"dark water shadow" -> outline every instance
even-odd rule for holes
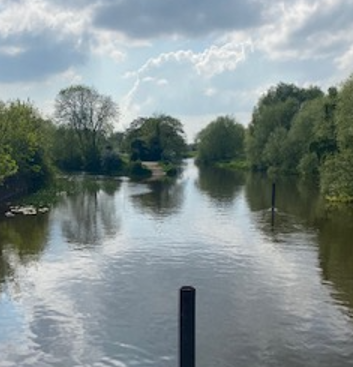
[[[199,167],[199,175],[196,181],[196,185],[200,190],[202,192],[208,195],[211,199],[217,203],[227,204],[231,204],[232,202],[240,192],[240,191],[244,184],[245,180],[245,176],[243,172],[236,171],[224,169],[213,167]]]
[[[271,199],[272,181],[262,175],[250,174],[247,178],[245,190],[248,204],[254,215],[256,224],[272,241],[280,244],[301,243],[303,235],[312,244],[317,244],[317,250],[322,282],[330,286],[330,293],[337,303],[348,306],[351,316],[353,315],[353,206],[340,206],[332,207],[320,196],[318,188],[313,184],[290,178],[284,178],[276,182],[276,208],[274,225],[271,224]]]
[[[18,215],[13,218],[5,218],[0,221],[0,292],[1,290],[1,284],[5,284],[8,282],[15,282],[17,278],[17,274],[19,267],[28,265],[30,263],[39,261],[44,252],[48,242],[48,233],[49,213],[35,215],[31,216]]]
[[[84,249],[96,246],[101,244],[104,238],[115,235],[119,231],[120,225],[120,220],[114,197],[120,188],[120,181],[107,178],[97,177],[74,177],[75,183],[77,187],[74,193],[66,197],[58,207],[60,214],[62,231],[69,243],[74,244],[76,248]]]
[[[176,179],[170,179],[166,180],[158,180],[149,182],[145,184],[148,190],[148,191],[131,197],[133,204],[140,208],[144,212],[148,212],[154,215],[163,217],[176,214],[182,207],[184,200],[184,192],[185,186],[183,182]]]

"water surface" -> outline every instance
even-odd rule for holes
[[[313,187],[290,180],[277,182],[277,207],[275,227],[271,228],[271,183],[263,177],[211,169],[198,171],[189,160],[182,176],[173,182],[134,183],[127,180],[89,179],[75,178],[80,189],[76,194],[66,195],[47,213],[29,217],[4,218],[0,220],[0,366],[147,366],[162,367],[177,366],[178,328],[178,290],[183,285],[194,285],[197,290],[197,365],[203,367],[256,366],[352,366],[353,362],[353,249],[352,245],[353,223],[352,209],[328,209]]]

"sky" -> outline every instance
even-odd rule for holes
[[[338,86],[353,73],[353,0],[91,0],[0,0],[0,100],[7,101],[12,99],[31,100],[46,117],[53,115],[55,99],[60,90],[74,84],[82,84],[95,88],[102,94],[111,96],[119,106],[121,116],[114,126],[119,130],[126,128],[137,117],[163,113],[179,119],[183,124],[189,140],[193,140],[197,132],[220,115],[230,115],[245,126],[250,122],[252,110],[263,93],[280,82],[293,83],[301,87],[317,85],[325,91],[331,86]]]

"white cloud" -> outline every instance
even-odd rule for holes
[[[220,74],[226,71],[231,71],[235,70],[239,62],[244,61],[246,57],[246,52],[249,52],[253,50],[252,42],[248,41],[247,43],[240,43],[240,44],[231,42],[223,45],[219,46],[214,45],[207,49],[202,53],[195,55],[194,60],[195,67],[198,73],[206,76],[211,77],[215,75]]]
[[[0,46],[0,54],[12,56],[16,56],[21,54],[25,52],[27,50],[23,47],[13,46]]]
[[[352,46],[342,55],[341,55],[334,60],[340,70],[347,71],[345,72],[350,73],[352,72],[353,58],[353,46]]]
[[[204,95],[208,97],[212,97],[213,96],[217,93],[217,89],[210,87],[208,88],[206,88],[205,92],[204,90]]]
[[[170,109],[171,105],[178,106],[182,109],[186,109],[190,110],[191,106],[185,106],[192,102],[192,98],[199,98],[203,96],[212,97],[215,93],[215,88],[207,84],[211,83],[211,79],[221,74],[234,71],[239,63],[245,60],[247,53],[252,51],[252,43],[250,42],[238,44],[239,43],[230,42],[220,45],[213,45],[200,52],[194,52],[191,50],[179,50],[167,53],[163,53],[155,57],[150,58],[137,70],[126,73],[124,77],[127,78],[135,77],[135,82],[123,101],[122,106],[123,116],[127,116],[131,117],[131,113],[127,113],[133,109],[135,112],[143,110],[142,106],[152,106],[156,109],[158,101],[162,108]],[[161,92],[156,90],[146,89],[146,83],[153,82],[160,86],[169,87],[167,92]],[[180,92],[182,85],[185,90]],[[153,99],[157,102],[153,105]],[[195,108],[199,108],[196,103]],[[155,95],[154,99],[151,95]]]
[[[92,52],[100,56],[104,57],[108,56],[116,62],[119,63],[125,60],[126,56],[126,52],[122,51],[124,39],[115,34],[111,32],[103,31],[95,31],[93,36],[92,45]]]
[[[352,19],[350,15],[353,10],[353,3],[347,0],[324,0],[316,1],[299,0],[286,4],[280,3],[276,6],[270,7],[270,11],[273,21],[258,28],[254,33],[257,48],[263,50],[272,59],[284,60],[299,59],[314,59],[320,60],[333,57],[344,48],[344,44],[349,44],[353,34],[353,26]]]
[[[221,3],[208,0],[186,1],[166,5],[164,0],[136,1],[90,0],[0,0],[0,95],[5,99],[25,96],[35,100],[45,110],[49,110],[49,101],[61,88],[73,83],[95,84],[98,90],[114,94],[114,99],[118,99],[125,125],[135,117],[161,111],[175,115],[192,116],[214,116],[220,114],[246,115],[259,98],[254,91],[281,82],[315,83],[326,86],[342,80],[352,72],[353,4],[352,0],[233,0]]]
[[[27,32],[35,32],[47,29],[55,29],[61,33],[65,33],[79,35],[87,25],[91,12],[89,8],[82,9],[78,16],[77,12],[67,9],[63,9],[55,6],[49,2],[44,0],[25,0],[21,1],[17,1],[9,2],[9,4],[4,10],[0,12],[0,34],[4,37],[14,34],[19,34]]]

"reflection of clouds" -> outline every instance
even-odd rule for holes
[[[207,212],[210,208],[199,207],[199,215],[193,217],[193,228],[195,237],[199,237],[206,247],[213,247],[213,251],[223,254],[237,268],[239,273],[235,282],[237,282],[237,293],[241,294],[240,288],[244,288],[244,293],[255,302],[254,306],[249,306],[257,315],[258,299],[259,294],[265,294],[266,309],[272,304],[274,311],[263,310],[263,312],[280,312],[290,319],[289,324],[295,319],[300,319],[303,323],[300,327],[315,327],[319,318],[323,329],[327,329],[331,333],[335,332],[332,324],[329,320],[333,317],[339,319],[340,326],[344,327],[345,322],[332,307],[323,307],[322,304],[330,304],[329,290],[321,284],[320,271],[315,244],[317,240],[315,233],[300,226],[291,228],[291,232],[277,238],[275,242],[259,230],[259,218],[249,210],[243,189],[231,207],[221,209],[222,215],[210,216]],[[243,319],[251,325],[251,321],[247,313]]]
[[[75,272],[78,279],[86,277],[82,274],[88,271],[92,275],[93,268],[81,257],[79,265],[67,257],[67,262],[48,262],[29,266],[21,277],[22,290],[21,295],[21,313],[24,318],[21,327],[21,337],[15,339],[16,343],[25,338],[25,350],[21,351],[21,345],[16,345],[16,356],[6,350],[2,351],[3,361],[7,362],[6,357],[14,361],[16,365],[26,366],[39,365],[72,365],[71,355],[79,360],[84,352],[84,321],[80,312],[75,306],[75,300],[60,289],[60,284],[65,284],[69,278],[75,279]]]
[[[303,365],[308,358],[314,358],[312,365],[349,365],[349,357],[343,357],[347,343],[352,340],[352,326],[332,301],[327,287],[321,284],[317,257],[315,234],[299,226],[275,237],[266,235],[259,227],[260,216],[249,208],[244,186],[229,205],[209,201],[193,182],[198,177],[187,172],[179,182],[183,185],[183,205],[176,214],[162,218],[151,215],[148,208],[136,205],[135,194],[149,193],[146,185],[127,182],[110,199],[119,215],[121,230],[110,236],[102,237],[103,244],[82,252],[69,245],[61,229],[62,218],[67,214],[67,203],[53,210],[50,225],[50,243],[40,262],[30,263],[20,271],[21,292],[17,302],[4,305],[0,300],[0,310],[7,316],[17,315],[17,333],[8,336],[0,335],[0,352],[3,365],[27,367],[32,366],[116,366],[171,367],[176,365],[177,345],[177,291],[182,284],[193,284],[197,290],[198,345],[198,363],[203,366],[252,365],[281,365],[289,353],[291,359],[288,366]],[[343,364],[331,363],[337,357],[345,358]],[[161,234],[155,231],[156,221],[161,225]],[[0,317],[0,331],[4,322]]]
[[[138,366],[163,366],[162,360],[169,361],[170,355],[155,355],[141,347],[135,346],[136,336],[143,339],[138,329],[142,330],[148,342],[153,335],[147,336],[153,329],[145,314],[152,311],[155,318],[164,308],[165,293],[158,291],[158,298],[154,297],[145,299],[144,288],[141,282],[146,283],[136,271],[150,271],[150,267],[136,262],[135,255],[125,254],[125,260],[120,261],[120,249],[111,242],[109,251],[98,258],[94,252],[65,252],[65,261],[46,262],[28,268],[22,282],[21,306],[19,314],[23,315],[20,335],[13,337],[16,342],[24,338],[25,350],[21,351],[21,346],[15,345],[12,354],[8,347],[0,344],[0,351],[5,364],[8,359],[16,365],[27,366],[37,365],[64,366],[102,366],[106,365],[127,366],[135,362]],[[154,320],[152,325],[158,325],[158,321]],[[131,271],[124,273],[124,268]],[[147,280],[146,289],[150,286]],[[116,254],[112,254],[115,247]]]
[[[27,216],[19,215],[9,220],[0,221],[0,292],[8,292],[15,299],[21,292],[20,272],[22,266],[28,266],[33,263],[39,261],[47,245],[48,231],[48,220],[49,216],[40,214],[36,216]]]

